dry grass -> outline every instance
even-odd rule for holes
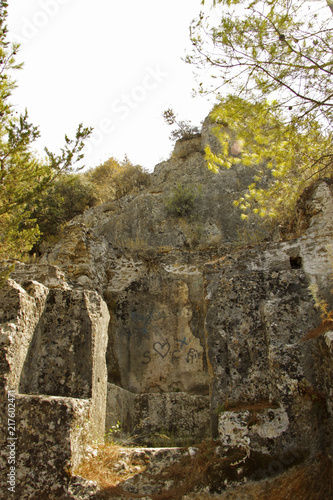
[[[325,333],[331,330],[333,330],[333,319],[323,320],[322,322],[319,326],[311,330],[302,338],[302,341],[310,340],[316,338]],[[333,318],[333,314],[331,311],[331,315]]]
[[[135,459],[135,453],[126,470],[117,471],[114,466],[122,460],[122,453],[127,449],[119,446],[106,445],[101,449],[98,455],[81,465],[75,473],[98,483],[101,489],[95,498],[100,500],[105,499],[113,499],[141,498],[146,497],[147,493],[141,494],[130,493],[124,490],[121,483],[136,474],[146,475],[149,484],[159,485],[158,492],[148,494],[152,500],[182,500],[184,496],[188,500],[243,500],[328,500],[333,499],[333,470],[332,461],[323,456],[318,456],[316,460],[309,463],[304,462],[304,454],[297,452],[293,455],[294,459],[284,468],[285,472],[272,477],[273,472],[271,466],[279,458],[281,463],[288,463],[287,457],[274,457],[253,452],[250,457],[239,465],[240,460],[244,457],[244,452],[239,449],[234,449],[223,455],[218,452],[217,443],[213,441],[206,441],[197,447],[197,452],[196,456],[183,455],[179,461],[171,464],[158,473],[154,473],[147,469],[143,459]],[[249,482],[241,486],[231,487],[224,490],[226,484],[239,483],[246,477]],[[206,490],[220,492],[215,494],[201,493],[194,493]],[[168,488],[163,487],[166,483],[170,484]],[[133,470],[134,465],[140,470]]]
[[[333,468],[332,463],[327,457],[321,456],[316,461],[306,465],[296,466],[291,469],[280,476],[276,478],[256,483],[252,482],[249,484],[230,489],[220,495],[198,494],[200,495],[190,495],[187,500],[291,500],[333,500]]]
[[[147,475],[151,474],[149,481],[161,486],[159,493],[149,495],[154,500],[179,500],[186,494],[193,492],[196,488],[210,485],[212,481],[220,481],[221,471],[230,468],[231,463],[242,458],[244,454],[239,450],[232,452],[228,458],[222,459],[216,452],[217,444],[213,441],[207,441],[198,446],[198,452],[193,458],[185,454],[179,461],[168,466],[158,474],[152,474],[147,471]],[[75,473],[87,479],[96,481],[101,489],[96,498],[100,499],[115,498],[141,498],[141,495],[130,494],[122,489],[121,483],[136,474],[145,473],[146,467],[142,462],[132,460],[128,467],[128,470],[119,472],[114,466],[122,460],[122,453],[127,449],[122,447],[113,445],[104,445],[99,451],[97,457],[93,457],[79,466]],[[168,481],[173,481],[173,486],[169,489],[163,489],[164,484]],[[236,479],[237,473],[235,467],[231,473]],[[140,471],[134,471],[133,466],[140,467]]]
[[[121,470],[117,470],[116,466],[122,459],[122,453],[128,451],[126,448],[111,444],[106,444],[98,449],[98,455],[83,462],[75,471],[75,473],[87,479],[96,481],[101,488],[117,487],[122,482],[138,473],[143,472],[146,468],[146,464],[144,464],[139,460],[132,460],[128,468]]]
[[[119,247],[125,248],[129,250],[139,251],[142,250],[147,250],[149,247],[148,243],[145,239],[137,237],[136,235],[135,239],[129,238],[124,238],[116,240],[115,244]]]
[[[222,456],[218,451],[217,443],[213,441],[206,441],[199,446],[197,455],[194,457],[184,456],[180,462],[172,465],[166,469],[159,475],[158,479],[162,485],[167,481],[172,480],[174,484],[172,488],[163,490],[158,494],[150,495],[153,500],[181,500],[186,494],[186,499],[194,498],[197,500],[220,498],[230,498],[218,495],[214,495],[201,493],[196,495],[192,492],[208,489],[211,491],[220,491],[224,489],[226,484],[236,483],[240,481],[244,478],[253,478],[265,476],[270,469],[270,465],[275,462],[279,458],[254,452],[242,464],[242,460],[246,457],[245,451],[238,448],[230,449],[227,453]],[[304,459],[304,455],[300,452],[295,454],[292,464],[298,463]],[[280,500],[286,497],[262,497],[261,495],[252,498],[270,500]],[[280,464],[287,463],[286,457],[279,457],[281,461]],[[236,495],[231,498],[239,500],[241,497]],[[293,500],[302,499],[304,498],[294,496]]]

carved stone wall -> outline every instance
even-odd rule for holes
[[[107,375],[105,358],[109,315],[106,305],[96,292],[69,288],[59,270],[52,268],[42,268],[20,265],[15,272],[15,278],[22,283],[11,280],[0,291],[0,380],[1,386],[0,427],[1,497],[23,499],[43,494],[50,498],[56,498],[65,493],[71,471],[83,458],[85,449],[89,443],[104,439],[106,407]],[[52,283],[52,289],[35,281],[26,281],[33,270],[40,279],[45,278],[45,283]],[[15,486],[14,490],[7,490],[11,486],[10,479]]]
[[[201,146],[198,136],[192,144],[177,145],[175,157],[156,166],[149,189],[87,211],[69,224],[60,242],[35,266],[18,265],[7,285],[1,290],[0,323],[1,470],[5,471],[8,464],[8,395],[15,394],[20,430],[15,434],[27,447],[17,451],[19,499],[37,489],[46,489],[50,498],[67,485],[69,467],[81,461],[85,444],[95,435],[102,437],[118,420],[130,435],[144,420],[147,433],[165,430],[179,437],[218,437],[223,447],[241,447],[246,454],[252,451],[283,456],[289,451],[299,458],[310,454],[333,452],[332,331],[327,331],[312,340],[304,341],[304,336],[322,321],[308,286],[316,284],[320,298],[333,308],[330,277],[332,272],[330,252],[333,239],[333,199],[331,182],[316,182],[305,208],[308,223],[302,234],[287,241],[267,241],[256,245],[246,235],[262,235],[260,223],[252,218],[243,225],[232,203],[249,183],[253,172],[241,165],[216,175],[207,170],[202,150],[205,141],[212,140],[208,126],[203,130]],[[184,221],[167,215],[165,201],[179,181],[185,185],[202,184],[202,196],[198,202],[197,219]],[[201,236],[194,245],[193,234]],[[44,450],[49,449],[49,461]]]
[[[301,237],[285,242],[262,245],[242,250],[205,265],[207,310],[205,324],[208,346],[208,355],[212,378],[211,394],[212,410],[212,426],[214,435],[220,435],[225,442],[234,441],[241,445],[246,443],[250,449],[276,453],[289,449],[305,448],[308,453],[323,452],[328,453],[332,445],[332,353],[331,332],[327,332],[321,337],[305,340],[306,335],[322,322],[309,288],[313,284],[318,285],[319,297],[327,302],[328,308],[332,307],[331,258],[333,235],[332,227],[333,215],[332,194],[329,187],[324,183],[315,191],[311,202],[317,209],[308,229]],[[318,198],[325,201],[319,210]]]
[[[160,434],[166,435],[172,444],[185,445],[193,442],[197,443],[206,438],[211,438],[210,419],[210,397],[202,395],[191,395],[180,392],[158,393],[135,394],[109,383],[108,388],[106,423],[107,433],[111,439],[117,437],[112,432],[120,421],[123,438],[129,437],[130,442],[148,444],[154,443]]]
[[[146,275],[132,282],[123,293],[117,295],[117,301],[111,324],[111,340],[109,346],[109,381],[114,383],[113,377],[118,367],[121,387],[134,393],[169,392],[179,391],[194,394],[208,394],[209,380],[207,372],[203,323],[202,298],[203,286],[201,273],[185,265],[177,274],[177,268],[162,266],[155,271],[148,271]],[[117,360],[117,366],[112,365],[111,350],[113,354],[113,359]]]

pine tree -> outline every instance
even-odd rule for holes
[[[11,91],[16,87],[11,74],[22,67],[14,62],[19,46],[16,44],[10,44],[7,40],[7,28],[5,23],[7,15],[8,1],[0,0],[0,149],[0,260],[7,259],[19,259],[30,250],[39,237],[40,233],[37,223],[31,216],[34,209],[49,187],[61,173],[73,171],[73,164],[82,158],[81,152],[84,146],[84,139],[88,137],[91,130],[80,125],[73,140],[65,136],[65,146],[57,156],[46,149],[47,162],[42,162],[35,157],[31,150],[31,145],[39,136],[38,128],[30,123],[27,111],[22,115],[18,117],[10,103]]]
[[[209,168],[229,167],[240,159],[247,164],[264,164],[276,179],[274,186],[268,189],[258,188],[256,178],[242,199],[235,202],[243,209],[243,218],[251,208],[262,215],[280,216],[283,211],[290,212],[301,190],[319,176],[332,176],[333,168],[333,31],[332,1],[276,0],[212,0],[213,12],[218,12],[218,17],[205,17],[203,12],[191,26],[192,54],[187,57],[187,62],[211,70],[212,86],[205,87],[202,81],[199,86],[199,92],[214,92],[222,102],[214,109],[211,118],[219,125],[226,121],[227,127],[220,126],[215,129],[221,142],[222,155],[214,155],[208,148],[206,152]],[[227,128],[243,147],[243,153],[237,159],[231,154]],[[221,98],[222,93],[235,96]]]
[[[322,158],[324,151],[333,152],[331,135],[323,133],[321,125],[314,119],[306,117],[296,122],[286,120],[278,102],[269,102],[265,100],[252,102],[233,95],[220,100],[211,112],[210,119],[213,124],[213,131],[219,141],[221,153],[215,154],[208,145],[205,150],[208,168],[215,172],[220,168],[229,168],[240,163],[245,166],[255,167],[256,173],[246,192],[233,203],[241,209],[243,219],[247,218],[251,211],[262,217],[284,220],[291,217],[300,194],[313,180],[322,174],[326,176],[330,166],[331,158]],[[320,171],[318,158],[321,158],[323,172]]]

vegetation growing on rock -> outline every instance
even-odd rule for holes
[[[197,206],[197,202],[201,195],[201,186],[183,185],[179,182],[173,190],[170,196],[166,198],[165,203],[169,215],[177,217],[182,217],[195,218],[196,214]]]
[[[97,199],[98,204],[119,199],[127,194],[138,191],[140,188],[149,186],[149,175],[141,165],[134,165],[126,158],[120,162],[111,156],[105,163],[91,169],[85,173],[85,177],[89,182],[93,184]]]
[[[282,219],[292,212],[299,194],[317,178],[324,176],[332,176],[333,162],[333,97],[332,77],[333,11],[331,2],[318,2],[298,0],[249,1],[213,0],[211,4],[218,17],[205,17],[202,12],[191,26],[192,53],[186,58],[188,62],[200,68],[209,68],[213,78],[212,86],[199,85],[199,92],[213,92],[221,101],[213,111],[212,118],[219,126],[217,134],[221,144],[221,151],[217,153],[207,149],[208,166],[213,169],[230,166],[240,159],[233,154],[226,128],[231,128],[233,139],[243,144],[242,160],[245,164],[262,162],[275,178],[273,186],[263,188],[256,185],[257,179],[249,185],[248,191],[243,198],[236,201],[242,209],[244,219],[251,209],[264,217],[271,216]],[[225,98],[225,88],[234,95]]]
[[[45,147],[46,159],[42,161],[37,158],[32,151],[32,145],[39,136],[39,131],[29,120],[27,111],[22,115],[18,116],[9,100],[15,84],[11,77],[13,71],[20,69],[22,65],[16,64],[15,59],[19,47],[15,44],[10,44],[7,40],[7,30],[6,23],[8,1],[1,0],[0,5],[0,112],[1,116],[0,133],[0,224],[1,228],[0,241],[0,259],[11,258],[21,258],[37,241],[40,235],[40,230],[33,213],[48,189],[53,185],[60,175],[74,171],[73,165],[82,158],[82,150],[84,146],[84,141],[92,131],[81,124],[78,128],[74,140],[65,136],[65,145],[58,155],[51,152]]]

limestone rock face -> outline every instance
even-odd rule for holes
[[[175,273],[176,269],[166,267],[157,273],[152,273],[133,283],[123,294],[119,294],[118,305],[112,323],[113,339],[112,344],[119,368],[122,387],[134,393],[157,392],[173,392],[178,391],[196,394],[208,394],[209,382],[205,351],[205,341],[203,327],[197,319],[200,312],[200,292],[203,286],[201,274],[183,266],[182,274]],[[110,362],[109,366],[112,371],[112,366]]]
[[[226,420],[228,415],[233,416],[227,409],[235,407],[244,412],[253,405],[259,407],[258,420],[264,419],[264,412],[270,411],[277,436],[282,436],[285,445],[289,438],[289,445],[297,447],[303,443],[303,432],[313,433],[313,419],[310,418],[311,408],[303,393],[306,387],[314,387],[319,366],[315,366],[313,361],[315,352],[314,344],[301,341],[307,332],[318,323],[319,317],[313,306],[306,276],[302,270],[284,269],[283,260],[280,267],[276,259],[270,271],[262,271],[259,264],[261,255],[256,253],[249,251],[245,258],[244,252],[231,259],[208,267],[207,286],[208,306],[206,320],[206,328],[208,339],[210,364],[214,373],[212,387],[212,408]],[[265,438],[261,442],[259,433],[253,437],[251,443],[260,442],[261,447],[272,446]],[[283,431],[277,430],[282,417],[277,418],[275,427],[273,415],[277,410],[283,417]]]
[[[175,248],[182,248],[190,243],[191,231],[200,231],[202,242],[209,243],[216,241],[223,242],[231,242],[239,239],[239,233],[246,227],[253,229],[254,220],[244,225],[233,205],[233,201],[242,193],[250,182],[254,172],[240,165],[232,171],[221,171],[217,174],[208,171],[203,153],[195,152],[184,158],[173,158],[156,166],[151,178],[149,192],[126,198],[121,203],[121,211],[115,211],[108,219],[104,218],[98,226],[98,234],[103,235],[109,243],[119,243],[124,246],[130,242],[139,242],[148,247],[158,247],[169,246]],[[165,201],[173,195],[173,191],[177,184],[199,188],[201,193],[196,202],[196,217],[191,224],[182,223],[177,219],[168,216]],[[257,220],[258,230],[261,224]],[[88,218],[85,223],[89,225]],[[89,217],[88,212],[85,217]]]
[[[321,322],[309,289],[310,285],[318,285],[322,299],[331,300],[329,245],[332,240],[333,201],[331,184],[322,180],[316,184],[306,206],[308,223],[301,236],[287,241],[248,246],[238,251],[229,245],[243,233],[261,231],[255,220],[243,226],[232,203],[250,182],[253,172],[241,165],[216,175],[207,170],[202,152],[205,142],[214,140],[208,125],[203,130],[201,148],[197,137],[188,147],[187,153],[177,153],[168,161],[157,165],[151,179],[149,190],[88,211],[73,222],[64,238],[44,260],[59,265],[66,274],[86,287],[93,287],[101,293],[107,302],[111,316],[107,357],[109,387],[119,387],[124,393],[109,389],[108,422],[112,424],[122,415],[124,427],[137,426],[141,417],[135,408],[152,395],[178,393],[195,397],[210,395],[210,415],[206,414],[206,425],[216,437],[221,430],[219,415],[224,408],[240,407],[240,412],[251,411],[244,421],[251,422],[253,410],[246,409],[252,405],[263,405],[261,412],[262,422],[250,436],[251,446],[258,450],[279,449],[303,444],[303,429],[313,433],[313,451],[321,440],[311,417],[313,409],[307,398],[308,391],[320,391],[331,375],[319,379],[317,371],[325,343],[317,341],[301,342],[306,333]],[[178,182],[187,185],[202,184],[202,196],[198,201],[198,220],[185,223],[167,215],[164,201]],[[206,245],[188,246],[190,231],[199,221]],[[326,387],[325,411],[331,411],[330,392]],[[264,438],[270,414],[274,422]],[[269,433],[276,434],[274,447],[268,440]],[[216,238],[223,246],[209,245]],[[115,405],[115,394],[123,402]]]
[[[29,282],[26,290],[13,280],[8,280],[7,284],[0,290],[1,346],[1,398],[3,398],[5,393],[8,389],[18,389],[21,374],[30,344],[45,304],[48,290],[41,284],[33,281]]]
[[[305,205],[306,223],[301,233],[285,241],[272,241],[254,217],[243,224],[233,203],[251,181],[254,171],[240,165],[215,175],[206,168],[203,151],[206,143],[218,148],[207,121],[200,137],[177,144],[171,159],[156,166],[149,188],[87,211],[69,224],[60,242],[34,265],[18,265],[7,284],[0,292],[0,341],[1,419],[5,421],[8,391],[14,390],[22,407],[24,425],[21,435],[37,458],[34,466],[43,471],[44,485],[69,485],[65,475],[55,465],[58,452],[61,467],[80,462],[94,427],[100,437],[120,420],[123,431],[133,435],[139,427],[149,434],[162,431],[180,439],[191,437],[194,441],[210,437],[219,438],[222,450],[233,448],[244,451],[244,459],[254,453],[277,457],[292,453],[298,463],[305,456],[333,453],[333,342],[333,333],[321,325],[321,317],[308,286],[317,286],[319,298],[332,307],[330,249],[333,239],[333,196],[331,183],[325,180],[316,182]],[[169,216],[165,202],[179,183],[185,186],[201,186],[194,218],[182,219]],[[21,457],[21,491],[29,465],[30,451]],[[50,463],[44,470],[45,446],[52,448]],[[52,408],[61,429],[46,414]],[[309,331],[323,332],[310,340],[304,340]],[[39,427],[43,430],[39,447],[35,439]],[[2,429],[1,444],[5,443],[6,435]],[[26,482],[32,492],[32,478]],[[6,456],[2,454],[2,465],[6,465]],[[262,243],[255,243],[259,234]]]
[[[175,145],[172,155],[175,158],[186,158],[191,154],[197,152],[203,152],[202,145],[202,139],[200,134],[195,135],[197,136],[187,140],[178,140]]]
[[[107,379],[105,356],[108,338],[109,314],[106,305],[96,292],[73,288],[65,282],[63,273],[51,266],[19,265],[13,274],[18,281],[10,279],[0,291],[0,381],[2,390],[0,395],[1,497],[8,498],[7,467],[11,467],[15,494],[12,498],[32,498],[33,494],[44,494],[49,498],[56,498],[65,493],[69,477],[68,471],[82,460],[85,448],[90,442],[103,439],[105,430]],[[33,275],[45,283],[30,280]]]
[[[178,248],[183,250],[194,246],[216,246],[241,240],[249,232],[262,236],[264,231],[258,218],[251,218],[247,221],[241,221],[238,210],[233,206],[233,201],[242,195],[247,187],[252,181],[255,170],[240,164],[229,170],[221,170],[217,175],[208,170],[203,151],[206,141],[215,141],[214,137],[210,132],[204,134],[188,141],[178,141],[171,159],[157,165],[150,177],[150,186],[136,194],[128,195],[120,199],[89,210],[74,219],[67,227],[63,239],[43,258],[43,262],[57,265],[71,277],[89,288],[93,287],[101,292],[107,278],[105,274],[107,269],[106,254],[109,260],[115,248],[140,249]],[[172,196],[177,184],[197,189],[200,194],[196,199],[195,213],[192,219],[181,219],[169,216],[165,202]]]
[[[110,430],[117,428],[117,423],[122,422],[122,432],[132,440],[137,443],[152,444],[161,433],[166,433],[171,443],[182,446],[211,437],[210,424],[210,395],[203,396],[199,395],[189,395],[183,392],[155,393],[135,394],[125,390],[116,385],[108,383],[108,408],[106,420],[106,426],[108,439],[117,437]],[[165,444],[170,445],[167,440]]]
[[[331,262],[332,226],[333,216],[331,187],[324,182],[317,185],[309,202],[311,217],[308,229],[299,237],[285,242],[264,244],[230,254],[205,265],[206,287],[206,306],[205,327],[207,336],[209,365],[212,373],[211,398],[213,418],[213,432],[223,437],[226,433],[241,447],[245,442],[251,450],[268,451],[274,453],[282,453],[283,448],[288,449],[305,447],[313,453],[316,448],[329,453],[332,448],[332,412],[331,393],[332,371],[326,363],[332,356],[329,331],[325,336],[305,341],[307,334],[322,322],[308,286],[316,285],[322,298],[332,307],[331,282],[332,266]],[[311,435],[311,443],[304,443],[304,434]],[[267,426],[267,418],[271,419],[271,425]]]

